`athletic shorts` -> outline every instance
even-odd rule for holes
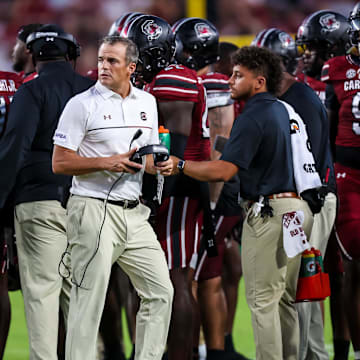
[[[225,250],[225,237],[242,218],[241,216],[238,215],[234,216],[221,216],[217,218],[215,230],[215,237],[217,248],[218,255],[215,257],[208,257],[207,252],[204,245],[202,243],[200,249],[198,262],[196,268],[194,279],[197,281],[203,281],[220,276],[221,276],[222,272],[224,254]]]
[[[202,207],[199,199],[184,197],[171,197],[163,199],[162,203],[158,209],[156,215],[155,230],[162,247],[165,253],[169,269],[180,268],[184,268],[191,265],[194,267],[197,261],[202,223]]]
[[[339,244],[338,243],[336,234],[335,230],[333,230],[330,235],[328,242],[324,259],[324,264],[325,272],[328,273],[344,273],[344,270],[342,256]]]
[[[339,202],[339,210],[336,222],[336,232],[340,247],[344,255],[350,260],[360,258],[360,170],[347,167],[335,162],[335,173],[336,177]]]

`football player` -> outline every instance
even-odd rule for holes
[[[239,189],[238,184],[235,179],[225,185],[225,190],[222,194],[221,201],[218,201],[224,183],[213,184],[210,188],[210,198],[214,212],[215,234],[218,255],[210,258],[202,242],[195,275],[198,285],[197,295],[206,344],[208,359],[227,359],[230,355],[225,353],[224,344],[225,327],[227,318],[227,307],[221,278],[223,265],[225,245],[225,236],[240,220],[242,211],[238,203],[238,191],[227,191],[234,188]],[[230,89],[227,75],[210,71],[211,64],[219,60],[218,31],[209,21],[199,18],[188,18],[180,20],[172,26],[175,36],[176,47],[175,58],[177,62],[195,70],[201,78],[206,90],[207,97],[211,151],[211,159],[218,159],[221,153],[214,148],[216,136],[229,137],[234,118],[234,110],[233,101],[230,96]],[[240,355],[231,354],[231,358],[244,358]]]
[[[227,305],[227,318],[225,330],[225,352],[236,353],[234,346],[232,333],[238,297],[238,287],[242,275],[241,256],[241,238],[242,226],[244,215],[243,209],[239,205],[239,190],[238,177],[234,177],[231,181],[225,183],[217,204],[216,210],[226,211],[231,210],[231,216],[238,216],[240,219],[237,224],[225,238],[225,248],[223,265],[222,282]],[[214,72],[223,74],[230,78],[233,68],[231,60],[231,55],[239,48],[235,45],[227,42],[219,42],[219,48],[220,60],[211,66]],[[234,105],[234,119],[240,114],[243,103],[235,100]],[[212,122],[210,118],[210,134],[212,134],[211,126]],[[226,123],[223,129],[219,128],[220,131],[226,129]],[[227,128],[228,132],[232,126]],[[211,109],[208,114],[211,116]]]
[[[26,40],[28,36],[32,33],[37,31],[43,24],[28,24],[20,27],[17,35],[16,42],[13,48],[12,54],[13,66],[14,71],[18,72],[23,79],[24,83],[31,80],[37,76],[37,73],[36,73],[32,56],[29,50],[26,46]]]
[[[326,82],[326,105],[328,109],[330,122],[333,129],[332,133],[335,137],[335,168],[339,201],[339,211],[336,223],[336,231],[338,240],[344,256],[345,280],[344,298],[351,339],[355,354],[355,359],[360,359],[360,299],[359,294],[360,286],[357,280],[360,275],[359,261],[360,257],[360,208],[359,204],[360,196],[360,163],[359,159],[360,149],[360,117],[359,113],[360,93],[360,61],[359,52],[356,53],[332,58],[325,63],[322,70],[321,80]],[[357,3],[351,13],[349,20],[351,25],[350,34],[351,43],[359,51],[360,37],[360,3]]]
[[[143,15],[132,21],[122,34],[134,41],[138,46],[140,53],[140,58],[136,72],[137,82],[141,81],[147,84],[145,88],[157,98],[159,114],[159,123],[169,129],[171,137],[171,146],[170,153],[174,155],[180,154],[189,159],[209,159],[210,153],[209,130],[207,126],[207,110],[205,90],[195,71],[181,64],[170,64],[175,50],[175,42],[171,28],[167,22],[160,18],[148,15]],[[192,275],[190,269],[190,264],[196,263],[201,227],[197,220],[201,217],[202,205],[200,195],[203,191],[202,184],[182,175],[165,179],[162,202],[157,211],[155,229],[167,258],[170,274],[175,290],[172,317],[168,339],[168,355],[171,360],[187,360],[192,359],[193,344],[192,337],[194,326],[194,313],[195,303],[191,290]]]
[[[328,10],[320,10],[308,16],[302,23],[298,29],[296,37],[296,41],[300,54],[302,54],[303,66],[302,73],[298,74],[299,80],[306,83],[316,91],[322,101],[325,102],[325,84],[320,81],[321,72],[323,64],[329,59],[335,56],[344,55],[349,48],[349,40],[348,35],[349,25],[346,17],[336,12]]]
[[[9,264],[8,244],[12,243],[13,239],[13,221],[12,216],[13,212],[10,204],[7,204],[1,212],[0,210],[0,360],[3,356],[10,323],[10,303],[8,293],[8,283],[7,272]],[[14,94],[23,81],[16,73],[0,71],[0,139],[5,130],[7,122],[9,107]]]
[[[325,61],[335,56],[344,55],[349,51],[351,46],[348,34],[350,27],[348,20],[342,15],[336,12],[328,10],[321,10],[312,14],[305,18],[298,30],[296,37],[296,42],[301,53],[304,65],[303,72],[297,75],[299,80],[306,83],[316,91],[322,101],[325,102],[325,90],[326,84],[320,80],[322,67]],[[343,268],[341,253],[336,240],[335,232],[333,232],[330,237],[326,254],[324,261],[325,267],[329,273],[331,288],[330,307],[333,332],[333,338],[335,359],[347,358],[349,350],[350,338],[346,317],[344,313],[344,300],[343,289],[344,285]],[[335,137],[336,127],[330,127],[331,140],[330,144],[334,155],[335,149]]]

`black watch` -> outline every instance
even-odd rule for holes
[[[179,160],[178,165],[177,163],[177,168],[181,174],[182,173],[183,173],[185,165],[185,160]]]

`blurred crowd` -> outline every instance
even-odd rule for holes
[[[157,15],[163,18],[172,24],[177,20],[187,15],[186,10],[187,0],[181,0],[94,0],[90,1],[84,0],[0,0],[0,68],[11,71],[11,53],[17,31],[22,24],[31,23],[57,23],[62,25],[66,31],[75,35],[82,47],[82,55],[76,69],[82,74],[96,65],[97,49],[98,42],[107,31],[114,20],[126,12],[135,11]],[[266,27],[277,27],[293,34],[305,16],[320,9],[331,9],[339,12],[347,16],[356,2],[349,0],[338,1],[332,0],[321,0],[317,1],[303,0],[207,0],[207,9],[208,19],[214,23],[219,30],[220,35],[231,35],[254,34]]]

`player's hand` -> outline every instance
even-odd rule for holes
[[[137,148],[135,148],[123,154],[114,155],[106,158],[105,163],[105,170],[108,170],[114,172],[122,172],[127,173],[134,174],[143,167],[142,164],[137,163],[130,160],[132,156],[137,150]]]

